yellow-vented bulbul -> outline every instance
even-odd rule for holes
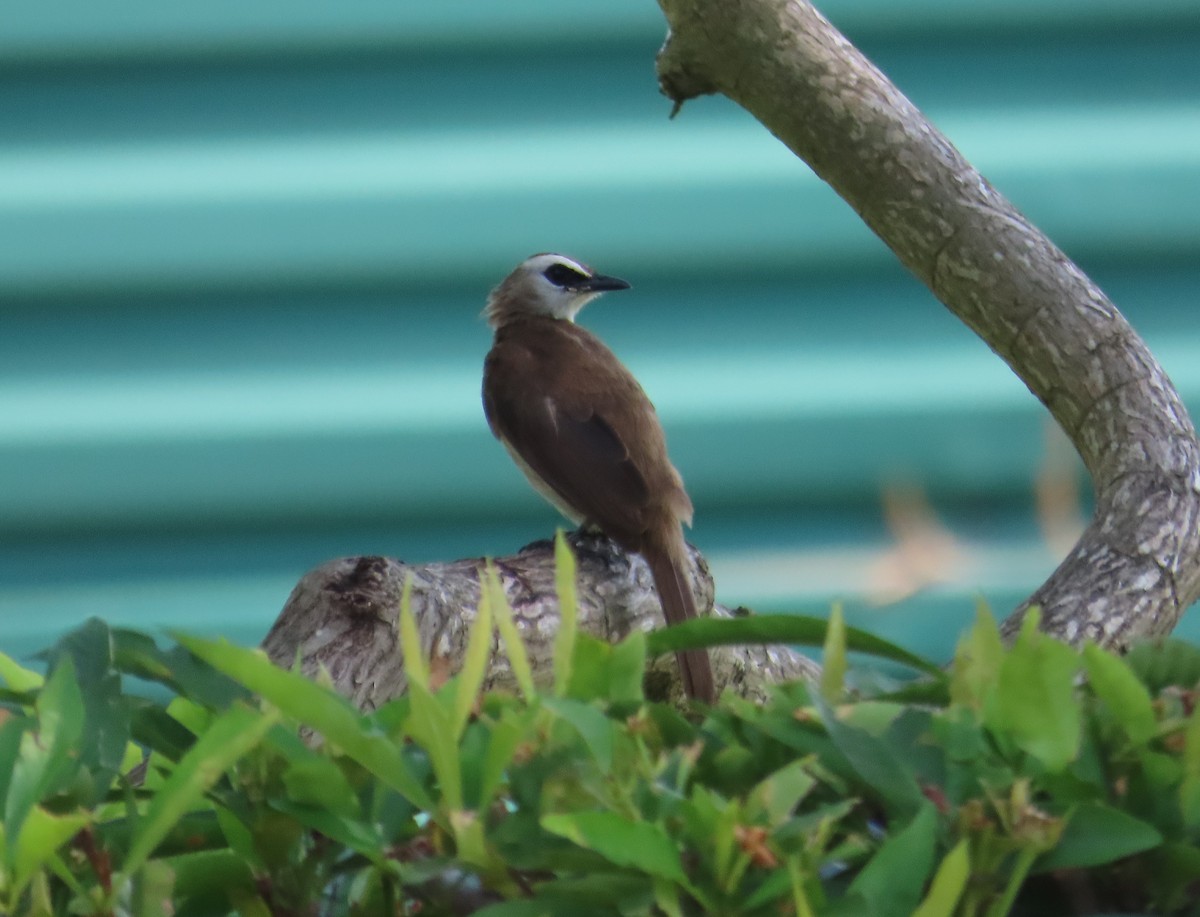
[[[574,323],[575,316],[585,304],[603,292],[629,288],[627,281],[595,273],[589,266],[559,254],[537,254],[524,261],[492,291],[484,313],[496,336],[484,367],[483,402],[490,427],[538,492],[576,524],[597,527],[625,550],[640,553],[650,565],[667,622],[676,623],[698,616],[688,574],[688,554],[680,524],[691,524],[693,508],[680,476],[669,460],[663,431],[653,406],[634,377],[598,338]],[[709,656],[702,649],[677,654],[687,695],[711,703],[716,696]]]

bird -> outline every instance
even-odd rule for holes
[[[688,574],[689,556],[681,525],[692,525],[693,506],[679,473],[668,458],[665,435],[653,405],[633,375],[598,337],[576,324],[575,317],[585,305],[603,293],[629,289],[628,281],[598,273],[581,261],[556,253],[538,253],[524,260],[490,292],[483,314],[495,335],[485,362],[482,395],[488,425],[536,490],[573,523],[585,529],[598,529],[624,550],[642,555],[650,567],[667,623],[676,624],[698,616]],[[685,694],[711,704],[716,693],[709,656],[704,649],[677,653]]]

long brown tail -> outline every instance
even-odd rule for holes
[[[698,616],[695,601],[684,566],[687,549],[680,536],[677,551],[646,545],[643,552],[653,575],[667,624],[676,624]],[[688,696],[706,703],[714,703],[716,696],[714,678],[708,653],[704,650],[687,650],[676,653],[685,692]]]

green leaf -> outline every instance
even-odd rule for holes
[[[304,805],[315,806],[341,817],[350,818],[361,818],[361,809],[357,795],[340,767],[324,755],[312,754],[301,760],[292,762],[283,775],[283,782],[290,800]]]
[[[780,824],[787,819],[803,797],[817,784],[816,779],[807,771],[807,763],[803,761],[793,761],[771,774],[754,787],[749,796],[749,802],[762,808],[766,815],[768,823],[773,826]]]
[[[611,645],[608,669],[607,696],[610,701],[616,704],[624,703],[639,704],[644,700],[644,686],[647,663],[646,636],[645,632],[637,630],[619,642]]]
[[[603,772],[608,772],[612,766],[614,743],[614,723],[593,705],[567,698],[545,698],[543,705],[572,727],[580,735],[592,756]]]
[[[410,681],[408,695],[411,704],[409,716],[405,724],[405,733],[427,752],[447,806],[451,811],[461,809],[463,804],[463,784],[457,739],[453,731],[453,714],[443,706],[439,698],[428,691],[424,685]]]
[[[695,619],[647,634],[647,652],[653,656],[685,649],[726,645],[793,644],[823,647],[828,625],[825,619],[794,615],[751,615],[743,618],[705,618]],[[939,682],[947,678],[940,666],[872,634],[848,626],[845,631],[847,649],[900,663],[929,675]]]
[[[951,700],[954,705],[981,709],[994,688],[1004,656],[1004,646],[995,621],[986,605],[980,601],[977,607],[975,624],[960,640],[955,655],[951,677]]]
[[[318,832],[351,850],[358,852],[375,863],[381,863],[384,859],[384,844],[374,825],[359,818],[336,813],[316,805],[304,804],[292,799],[273,800],[272,806],[275,810],[289,816],[302,825]]]
[[[1125,812],[1097,802],[1080,804],[1071,814],[1056,846],[1036,861],[1035,872],[1100,866],[1155,847],[1163,842],[1163,837],[1155,828]]]
[[[527,701],[535,697],[537,692],[525,645],[515,624],[501,585],[494,569],[490,568],[485,573],[483,588],[489,592],[491,609],[497,629],[503,641],[511,670],[521,692]]]
[[[77,752],[81,765],[91,771],[98,770],[104,782],[119,770],[129,738],[129,720],[128,705],[122,694],[120,677],[113,669],[113,637],[108,625],[97,618],[90,618],[82,625],[60,639],[48,654],[54,667],[67,657],[72,661],[83,701],[84,725]]]
[[[0,722],[0,798],[7,802],[11,799],[10,792],[10,783],[21,748],[23,735],[32,725],[33,721],[29,718],[14,715]],[[4,857],[0,856],[1,863]]]
[[[840,702],[844,695],[845,687],[845,678],[848,668],[848,661],[846,651],[846,631],[841,604],[834,603],[828,623],[825,640],[823,645],[822,668],[820,679],[820,691],[828,703],[835,704]]]
[[[1159,730],[1150,694],[1123,660],[1093,644],[1089,643],[1083,650],[1083,658],[1089,681],[1096,694],[1110,710],[1134,744],[1144,744],[1154,738]]]
[[[400,643],[405,669],[405,674],[411,690],[414,686],[429,690],[430,684],[430,675],[411,606],[412,572],[406,574],[403,588],[399,620]]]
[[[460,739],[475,707],[482,687],[492,649],[493,628],[490,597],[487,590],[481,588],[476,618],[471,627],[462,667],[457,679],[457,690],[453,726],[453,731],[456,742]]]
[[[231,896],[248,897],[254,888],[254,876],[247,861],[230,850],[209,851],[172,858],[171,864],[175,871],[174,899],[180,912],[195,914],[226,914],[232,909]]]
[[[887,840],[852,882],[848,891],[862,896],[871,906],[871,915],[887,916],[908,917],[916,908],[927,878],[933,867],[937,826],[937,817],[934,808],[926,803],[921,806],[916,816],[908,826]]]
[[[13,768],[4,805],[4,829],[8,842],[9,866],[19,847],[18,838],[23,822],[36,803],[65,788],[79,770],[79,746],[84,728],[84,706],[73,663],[69,656],[62,656],[36,700],[37,731],[24,731],[19,740],[19,749]]]
[[[893,749],[884,741],[863,730],[842,722],[828,704],[818,697],[814,701],[834,745],[845,757],[867,786],[894,807],[899,817],[904,818],[916,812],[923,805],[924,798],[911,767],[899,758]]]
[[[647,874],[679,882],[685,882],[678,849],[663,829],[652,823],[630,821],[614,813],[601,811],[546,815],[541,818],[541,826],[551,833],[565,838],[580,846],[595,852],[617,866],[637,869]]]
[[[144,816],[138,823],[122,868],[125,875],[130,876],[139,869],[183,815],[198,804],[207,790],[244,754],[256,745],[277,720],[277,716],[264,713],[239,705],[219,716],[178,764],[151,800]]]
[[[970,876],[969,842],[964,838],[946,855],[936,873],[928,894],[914,913],[912,917],[952,917]]]
[[[571,669],[572,676],[567,692],[568,697],[587,702],[599,699],[635,703],[641,701],[645,671],[644,636],[638,631],[616,645],[582,632],[577,634],[574,644],[574,657]]]
[[[44,682],[44,678],[38,673],[21,666],[6,654],[0,652],[0,677],[8,687],[17,692],[29,692],[38,689]]]
[[[584,633],[577,635],[572,670],[572,677],[568,689],[568,696],[579,700],[588,701],[608,697],[607,669],[612,653],[612,644]]]
[[[52,815],[40,806],[34,806],[28,813],[17,837],[10,836],[10,854],[13,855],[15,880],[11,895],[12,900],[16,900],[34,872],[47,866],[56,856],[57,850],[90,822],[90,816],[83,814]]]
[[[456,811],[451,813],[450,820],[455,842],[455,848],[458,859],[483,871],[489,885],[505,884],[509,881],[502,862],[490,852],[485,836],[484,823],[475,811]]]
[[[1188,719],[1184,735],[1184,745],[1182,759],[1183,775],[1179,790],[1180,807],[1184,823],[1190,829],[1194,831],[1200,827],[1200,707],[1197,707]]]
[[[222,712],[238,700],[245,700],[248,692],[226,675],[217,671],[182,646],[174,646],[165,651],[160,649],[152,638],[139,632],[118,628],[112,630],[114,664],[119,670],[143,679],[161,683],[177,694],[186,697],[191,704]]]
[[[529,712],[507,711],[501,720],[492,724],[479,778],[479,797],[475,804],[475,808],[486,809],[503,781],[507,770],[518,747],[525,736],[534,718]]]
[[[556,914],[576,916],[581,913],[595,913],[597,917],[618,914],[646,914],[653,903],[653,880],[646,876],[628,873],[624,874],[606,871],[602,873],[587,873],[565,876],[548,881],[538,886],[538,897],[557,906]]]
[[[1062,771],[1077,756],[1082,732],[1082,718],[1073,683],[1081,661],[1074,650],[1038,631],[1039,615],[1031,608],[1025,617],[1018,639],[1001,664],[997,687],[984,711],[985,724],[995,733],[1005,736],[1023,751],[1037,759],[1051,772]]]
[[[565,698],[571,679],[577,630],[578,606],[576,588],[576,562],[560,528],[556,532],[554,545],[555,559],[555,579],[560,612],[559,628],[554,641],[554,683],[556,696]]]
[[[203,660],[267,700],[291,718],[313,728],[385,783],[403,795],[416,807],[430,812],[434,807],[432,801],[411,770],[396,745],[386,736],[373,729],[370,719],[360,716],[344,698],[296,673],[286,671],[272,664],[261,652],[236,646],[224,641],[214,642],[178,635],[176,639]]]
[[[174,895],[175,871],[164,861],[150,861],[143,866],[133,884],[130,912],[137,917],[172,917],[176,912],[176,900]]]
[[[1125,656],[1125,662],[1154,696],[1165,688],[1172,686],[1191,687],[1200,682],[1200,647],[1179,639],[1168,638],[1164,640],[1149,640],[1135,644]]]
[[[1145,864],[1145,886],[1153,890],[1151,910],[1155,913],[1171,914],[1186,913],[1188,907],[1194,907],[1196,886],[1200,881],[1200,849],[1194,844],[1186,842],[1167,842],[1138,859]]]
[[[561,913],[557,904],[541,900],[523,900],[507,901],[490,905],[474,912],[477,917],[560,917]]]
[[[1200,777],[1200,706],[1197,706],[1189,717],[1185,730],[1182,762],[1185,776]]]

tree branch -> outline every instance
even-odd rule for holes
[[[1011,635],[1030,603],[1042,606],[1045,630],[1072,643],[1088,638],[1110,647],[1123,647],[1139,636],[1167,634],[1200,592],[1200,451],[1192,423],[1175,389],[1148,349],[1104,294],[1073,263],[986,181],[912,104],[806,0],[659,0],[671,30],[657,61],[661,88],[678,105],[700,94],[720,92],[745,108],[840,194],[910,270],[1012,367],[1068,434],[1091,473],[1096,491],[1096,513],[1080,540],[1051,577],[1004,624]]]
[[[289,668],[299,656],[303,673],[314,679],[324,668],[337,691],[368,711],[405,692],[407,683],[398,642],[398,617],[405,578],[412,576],[411,601],[424,652],[435,678],[449,678],[459,669],[480,596],[479,577],[484,561],[477,558],[442,564],[408,565],[394,559],[368,556],[337,559],[308,572],[298,583],[262,646],[274,663]],[[648,630],[662,626],[662,613],[650,572],[641,557],[627,555],[601,535],[574,533],[567,537],[577,559],[579,629],[602,639],[617,641],[636,629]],[[551,677],[554,640],[559,622],[552,543],[544,540],[494,562],[537,679],[546,682]],[[764,700],[770,684],[816,675],[816,663],[783,647],[723,647],[710,650],[717,690],[728,688],[747,698]],[[653,660],[645,683],[649,697],[660,699],[683,697],[674,655]],[[714,585],[703,557],[692,549],[692,583],[700,612],[728,616],[730,611],[713,605]],[[494,642],[484,687],[515,687],[505,655]]]

